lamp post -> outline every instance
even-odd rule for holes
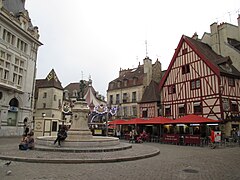
[[[109,107],[107,105],[107,111],[106,124],[106,136],[108,136],[108,128],[109,114]]]
[[[42,113],[43,123],[43,135],[44,137],[45,129],[45,119],[44,119],[46,115],[46,113]]]

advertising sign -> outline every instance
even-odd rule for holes
[[[214,142],[221,142],[221,131],[214,131]]]

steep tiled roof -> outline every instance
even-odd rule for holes
[[[161,81],[160,82],[160,88],[163,86],[172,67],[176,59],[180,49],[182,46],[183,42],[186,42],[201,58],[212,70],[213,71],[219,76],[222,74],[235,77],[240,78],[240,72],[232,65],[230,57],[222,57],[222,56],[215,53],[210,46],[198,40],[193,39],[183,35],[180,41],[172,59],[168,68]]]
[[[198,51],[202,54],[212,63],[218,68],[221,73],[227,74],[240,77],[240,73],[232,64],[230,57],[224,57],[215,53],[210,46],[204,43],[194,39],[190,38],[186,36],[184,37],[192,44],[196,47],[197,51]],[[230,70],[228,70],[225,68],[223,67],[226,65],[226,63]]]
[[[76,90],[78,93],[80,90],[80,83],[78,82],[74,82],[76,83],[71,83],[67,85],[64,89],[65,90],[67,90],[69,94],[70,99],[72,97],[76,97],[73,92]],[[85,81],[84,82],[86,86],[86,88],[84,90],[84,96],[86,94],[88,87],[88,83],[89,82]]]
[[[140,65],[136,68],[131,69],[123,70],[120,72],[121,74],[120,76],[109,83],[108,90],[111,90],[123,88],[123,84],[122,84],[124,80],[128,80],[127,87],[138,86],[143,84],[144,70],[143,65]],[[121,82],[121,86],[119,87],[117,82]],[[135,81],[134,83],[134,79],[135,77]]]
[[[19,14],[17,13],[21,12],[25,11],[24,4],[25,6],[25,0],[3,0],[3,4],[4,8],[10,12],[14,13],[14,15]]]
[[[147,86],[143,94],[142,99],[140,103],[155,102],[159,102],[160,100],[160,92],[158,87],[158,83],[154,82],[156,81],[151,81],[149,85],[150,86]]]
[[[46,78],[47,79],[38,79],[36,80],[35,91],[35,98],[37,98],[38,94],[38,89],[41,88],[56,88],[62,90],[63,90],[63,88],[60,81],[59,80],[53,68],[51,71]]]

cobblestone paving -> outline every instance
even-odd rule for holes
[[[159,148],[161,153],[158,155],[150,158],[133,161],[109,163],[77,164],[56,164],[36,163],[12,162],[9,166],[3,165],[8,161],[0,160],[0,179],[7,180],[53,180],[57,179],[60,180],[73,180],[77,179],[88,180],[106,180],[133,179],[144,180],[146,179],[157,180],[161,179],[166,180],[174,179],[175,180],[189,179],[194,180],[238,180],[240,179],[240,147],[234,147],[218,148],[214,149],[190,146],[182,146],[170,145],[155,143],[144,143],[143,145],[153,146]],[[0,138],[0,147],[6,146],[6,143],[10,145],[18,139],[10,138],[6,141],[6,139]],[[5,175],[8,170],[12,171],[10,175]]]

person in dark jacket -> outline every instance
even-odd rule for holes
[[[55,145],[57,141],[58,143],[59,148],[61,145],[61,141],[64,141],[67,137],[67,130],[66,126],[63,126],[59,129],[56,140],[54,142]]]

